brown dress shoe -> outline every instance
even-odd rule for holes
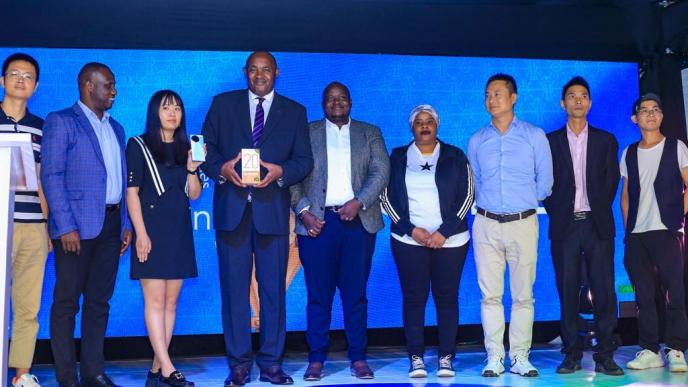
[[[324,376],[323,370],[324,366],[322,362],[314,361],[315,362],[310,362],[304,374],[303,379],[306,381],[317,381],[321,380]]]
[[[248,368],[243,366],[233,366],[231,370],[229,377],[225,380],[224,385],[225,387],[232,386],[240,386],[244,385],[250,381],[250,373]]]
[[[350,367],[351,375],[357,378],[362,379],[374,379],[374,373],[370,368],[366,360],[357,360],[359,361],[352,362]]]
[[[259,380],[263,382],[269,382],[275,385],[289,385],[293,384],[293,379],[283,371],[280,365],[274,365],[261,371]]]

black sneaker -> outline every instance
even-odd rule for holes
[[[603,373],[606,375],[616,376],[620,376],[624,375],[623,369],[618,366],[612,357],[607,357],[602,359],[595,359],[595,372],[599,373]]]
[[[410,359],[410,365],[408,374],[409,378],[423,378],[427,377],[427,372],[425,368],[424,359],[420,356],[412,355]]]
[[[149,370],[147,376],[145,384],[145,387],[157,387],[159,378],[161,377],[161,371],[159,368],[157,372],[153,372]]]
[[[442,356],[438,359],[439,364],[437,372],[438,377],[455,377],[455,371],[453,365],[453,355],[449,354],[448,355]]]
[[[169,377],[164,377],[161,373],[158,383],[159,387],[165,386],[174,387],[195,387],[195,384],[193,382],[186,380],[183,374],[177,370],[176,370],[171,373]]]
[[[570,354],[567,354],[561,364],[557,368],[556,373],[561,374],[570,374],[582,369],[581,364],[580,358]]]

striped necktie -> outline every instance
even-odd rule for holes
[[[258,104],[256,108],[254,123],[252,137],[253,148],[257,148],[264,126],[264,110],[262,104],[266,98],[258,97]]]

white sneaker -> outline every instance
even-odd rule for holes
[[[636,353],[636,358],[632,360],[627,363],[627,368],[635,370],[642,370],[650,368],[660,368],[664,366],[664,362],[662,358],[659,354],[647,349],[644,349]]]
[[[487,365],[483,368],[481,376],[486,377],[496,377],[500,375],[505,372],[504,361],[503,357],[498,355],[488,355],[487,361]]]
[[[446,355],[439,358],[439,364],[437,372],[437,377],[455,377],[455,371],[453,367],[453,355]]]
[[[12,385],[15,387],[40,387],[39,381],[38,381],[37,377],[29,373],[25,373],[27,374],[24,374],[20,377],[15,380],[14,380]]]
[[[668,348],[666,348],[670,350],[666,353],[666,357],[669,364],[669,368],[670,372],[688,372],[688,366],[685,359],[683,352]]]
[[[422,357],[416,355],[412,355],[410,361],[410,366],[408,374],[409,378],[423,378],[427,377],[427,371],[425,368],[424,361]]]
[[[528,353],[520,354],[521,353],[514,355],[511,359],[511,363],[510,372],[526,377],[535,377],[539,376],[539,372],[529,361],[528,357]]]

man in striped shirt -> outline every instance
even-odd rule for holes
[[[9,356],[9,368],[16,368],[16,375],[13,380],[13,386],[32,387],[39,386],[37,378],[29,373],[33,357],[38,329],[37,315],[39,310],[46,258],[51,246],[47,231],[46,223],[47,205],[39,184],[38,192],[17,192],[15,196],[12,261],[12,305],[13,309],[12,334]],[[40,169],[40,148],[42,133],[43,120],[27,111],[27,103],[37,88],[39,76],[39,66],[34,58],[26,54],[17,53],[10,56],[3,62],[1,84],[4,89],[4,97],[0,105],[0,132],[23,132],[31,135],[35,161]]]

